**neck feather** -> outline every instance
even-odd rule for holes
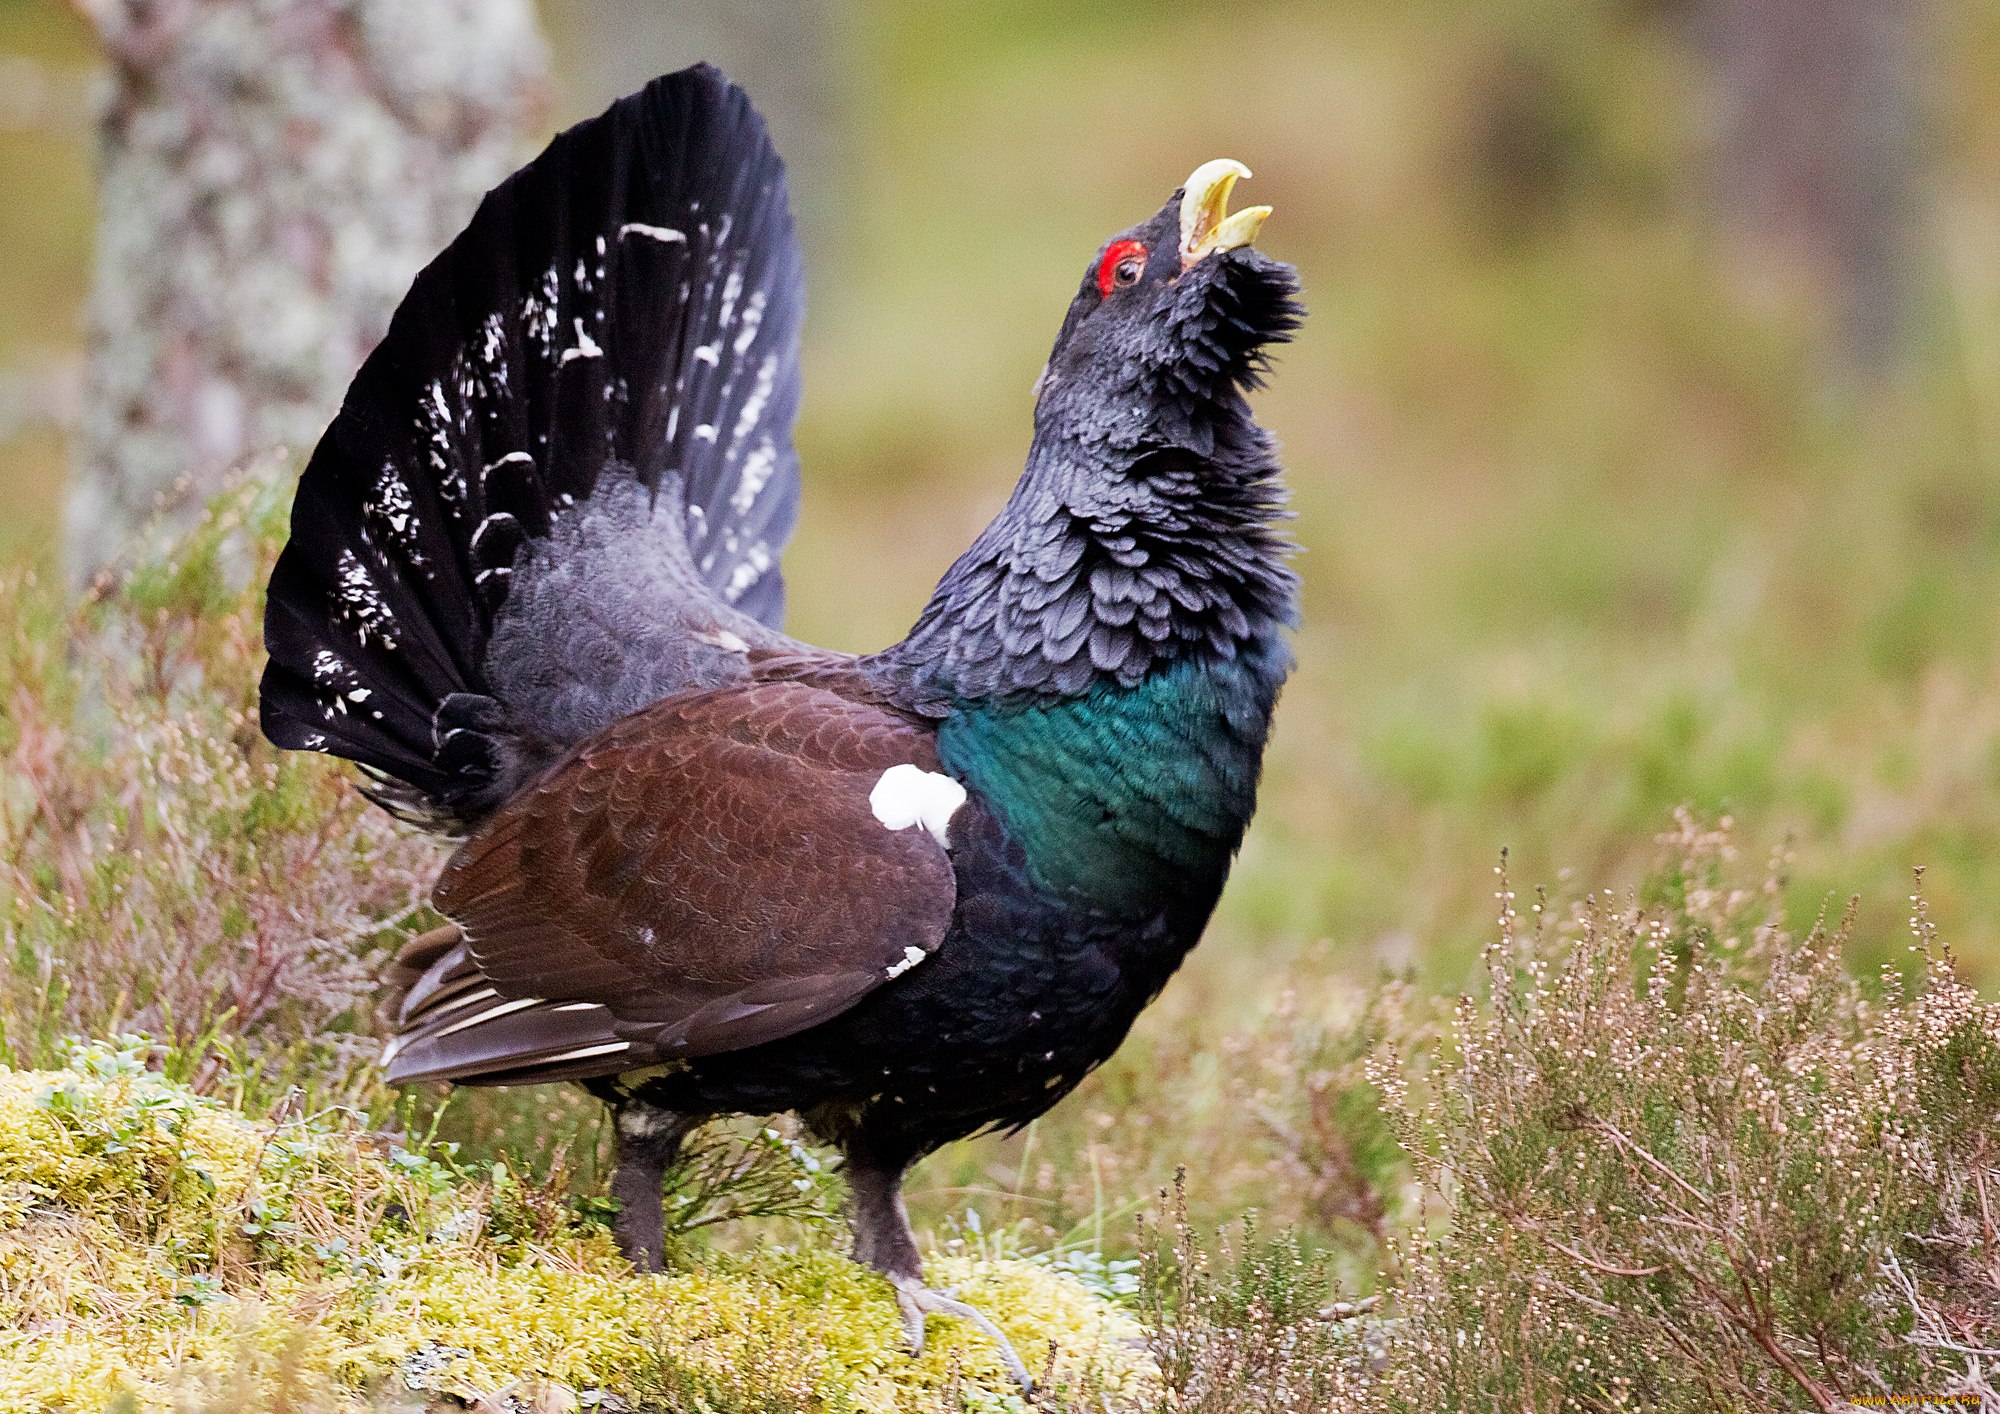
[[[943,578],[908,638],[866,663],[917,709],[944,713],[961,704],[984,699],[1074,697],[1105,686],[1133,687],[1172,664],[1231,660],[1250,647],[1273,643],[1296,619],[1296,578],[1284,562],[1291,546],[1278,527],[1286,512],[1268,436],[1246,418],[1223,422],[1200,450],[1173,444],[1123,450],[1093,439],[1040,435],[1009,504]]]

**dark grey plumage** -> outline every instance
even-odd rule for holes
[[[1271,438],[1251,418],[1244,392],[1260,382],[1267,343],[1284,340],[1298,324],[1297,279],[1290,267],[1247,248],[1196,265],[1166,285],[1151,319],[1112,326],[1123,339],[1116,358],[1106,357],[1091,316],[1104,298],[1088,278],[1074,300],[1039,388],[1035,442],[1025,471],[1004,509],[948,571],[907,639],[869,661],[905,681],[940,712],[953,700],[1011,694],[1075,695],[1101,676],[1130,687],[1176,658],[1200,651],[1227,653],[1254,622],[1292,623],[1297,580],[1284,560],[1293,548],[1276,526],[1286,515]],[[1144,241],[1155,262],[1178,262],[1179,241],[1172,206],[1119,238]]]

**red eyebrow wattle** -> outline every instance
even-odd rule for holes
[[[1132,256],[1145,257],[1145,246],[1141,241],[1127,239],[1114,242],[1104,253],[1097,272],[1097,283],[1102,296],[1108,297],[1112,290],[1117,266]]]

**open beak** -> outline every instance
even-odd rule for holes
[[[1198,166],[1184,184],[1180,215],[1182,269],[1187,269],[1207,255],[1251,244],[1273,209],[1269,206],[1252,206],[1230,214],[1227,208],[1229,196],[1237,180],[1251,176],[1249,168],[1231,159],[1215,159]]]

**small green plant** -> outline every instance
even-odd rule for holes
[[[665,1206],[669,1244],[686,1255],[709,1229],[741,1219],[784,1220],[822,1227],[835,1222],[842,1189],[835,1176],[812,1151],[791,1134],[771,1125],[708,1125],[692,1137],[667,1179]]]
[[[141,1031],[166,1039],[198,1091],[230,1076],[248,1099],[269,1099],[308,1076],[317,1094],[364,1091],[378,965],[421,911],[439,850],[368,808],[331,763],[268,748],[257,729],[256,685],[261,668],[261,586],[283,533],[282,498],[248,483],[215,499],[196,529],[80,605],[23,571],[0,581],[0,735],[10,761],[0,785],[0,1060],[27,1066],[57,1063],[64,1038]]]

